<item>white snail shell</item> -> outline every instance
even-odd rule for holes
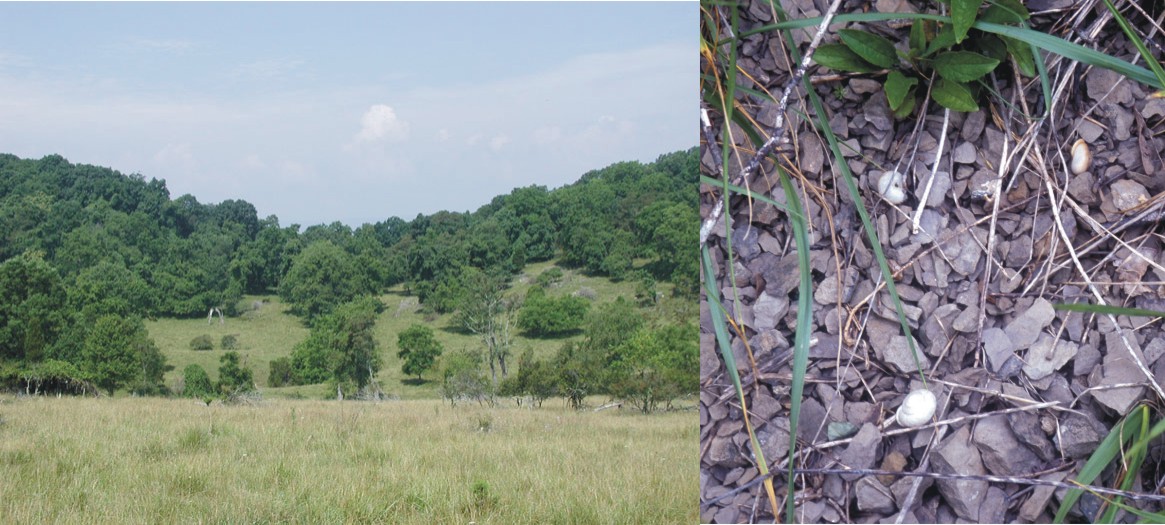
[[[896,415],[897,422],[904,427],[916,427],[925,424],[931,420],[936,410],[937,402],[935,395],[927,389],[917,389],[908,394],[898,409]]]
[[[1089,148],[1086,142],[1082,139],[1078,139],[1073,145],[1071,149],[1071,155],[1070,168],[1073,174],[1079,174],[1083,173],[1089,169],[1092,161],[1092,156]]]
[[[877,183],[877,188],[880,194],[889,202],[893,204],[900,204],[906,200],[906,193],[903,184],[904,175],[894,170],[883,172]]]

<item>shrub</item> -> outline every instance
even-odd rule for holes
[[[288,357],[282,357],[270,361],[269,370],[268,386],[273,387],[279,387],[297,384],[291,361]]]
[[[191,397],[200,398],[212,394],[214,390],[211,382],[206,371],[200,365],[192,364],[186,367],[183,372],[184,380],[184,389],[182,393],[183,397]]]
[[[209,335],[203,334],[192,339],[189,344],[191,350],[202,351],[213,350],[213,341]]]
[[[560,283],[563,278],[563,271],[557,267],[552,267],[542,272],[537,278],[535,283],[542,288],[548,288],[553,285]]]
[[[242,392],[254,391],[253,372],[246,364],[240,365],[240,355],[236,352],[232,351],[224,354],[220,357],[219,380],[219,393],[229,396]]]
[[[238,350],[238,342],[237,335],[233,334],[224,335],[221,339],[220,346],[223,350]]]
[[[517,324],[522,329],[534,336],[547,336],[562,335],[579,329],[582,325],[590,305],[584,298],[567,296],[555,298],[547,297],[541,288],[533,288],[528,292],[525,303],[519,313]]]

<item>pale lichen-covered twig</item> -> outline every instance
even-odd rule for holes
[[[760,164],[775,148],[784,134],[786,121],[785,114],[792,91],[800,82],[809,65],[812,55],[820,44],[840,5],[840,0],[832,0],[829,8],[823,18],[814,37],[804,55],[800,65],[786,84],[779,102],[772,135],[757,151],[753,157],[741,172],[740,179],[746,179],[759,168]],[[723,210],[722,206],[718,205],[705,220],[701,230],[701,246],[708,240],[706,232],[710,232]],[[714,148],[714,142],[707,145]],[[731,103],[730,99],[724,103]],[[728,75],[736,72],[727,72]]]

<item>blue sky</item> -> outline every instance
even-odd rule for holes
[[[55,152],[71,160],[166,180],[173,198],[189,192],[205,203],[240,197],[254,204],[262,217],[275,213],[283,225],[341,221],[354,226],[395,216],[410,220],[418,213],[473,210],[515,187],[538,183],[552,188],[575,181],[582,173],[622,160],[652,161],[660,154],[696,146],[698,4],[694,2],[609,3],[3,3],[0,13],[0,151],[34,159]]]

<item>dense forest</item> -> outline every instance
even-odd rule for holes
[[[169,366],[144,329],[143,318],[204,316],[214,307],[235,315],[244,294],[278,294],[313,332],[281,366],[287,382],[331,379],[365,385],[375,374],[374,352],[347,366],[346,380],[335,361],[349,357],[336,348],[361,330],[379,305],[375,297],[390,287],[402,285],[433,312],[456,312],[466,331],[482,332],[484,362],[494,376],[530,379],[539,366],[525,358],[526,372],[507,373],[506,348],[496,349],[490,341],[499,316],[534,335],[584,329],[585,306],[569,298],[553,299],[534,292],[523,308],[501,298],[513,275],[528,263],[549,260],[593,274],[637,281],[650,290],[658,282],[671,282],[676,296],[695,298],[697,274],[694,252],[697,218],[696,149],[662,155],[654,163],[622,162],[584,174],[576,183],[550,190],[543,186],[520,187],[471,212],[439,212],[406,220],[396,217],[354,228],[338,222],[315,226],[281,225],[277,216],[259,218],[255,207],[242,199],[206,205],[189,194],[172,199],[164,181],[88,165],[72,164],[57,154],[34,160],[0,154],[0,386],[12,389],[81,391],[126,389],[139,394],[166,394],[162,376]],[[617,356],[609,343],[588,338],[559,354],[608,353],[589,357],[611,367],[636,352],[650,354],[680,338],[692,340],[679,346],[696,349],[694,328],[682,326],[641,334],[625,333]]]

